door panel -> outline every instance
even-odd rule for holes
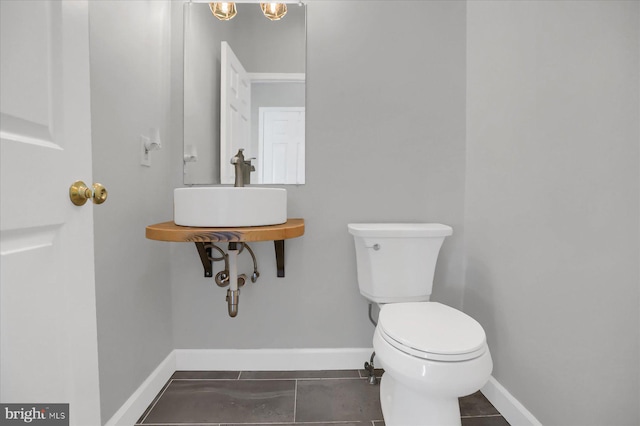
[[[86,1],[0,1],[1,32],[0,105],[0,263],[0,400],[6,403],[69,403],[71,425],[100,424],[94,273],[92,204],[78,207],[71,204],[68,193],[70,184],[79,179],[91,182],[91,142],[89,86],[88,17]]]

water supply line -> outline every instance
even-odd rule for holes
[[[229,270],[228,257],[226,253],[219,247],[214,244],[209,244],[205,246],[211,249],[215,249],[219,252],[221,256],[217,258],[215,258],[210,255],[209,254],[209,258],[212,262],[224,260],[225,264],[224,269],[220,271],[215,275],[214,279],[216,283],[219,287],[225,287],[229,285]]]
[[[378,381],[375,375],[375,369],[374,365],[375,351],[371,355],[369,362],[364,362],[364,368],[368,374],[368,382],[370,385],[374,385],[378,383]],[[377,328],[377,321],[373,317],[372,312],[373,304],[369,302],[368,307],[368,314],[370,322]]]
[[[251,274],[251,279],[252,283],[255,283],[260,275],[258,271],[256,257],[253,251],[248,244],[244,243],[242,243],[242,247],[239,253],[240,253],[246,248],[252,258],[254,269],[252,276]]]
[[[373,303],[369,303],[368,306],[368,314],[370,322],[375,326],[373,327],[377,327],[377,321],[373,319],[372,312]]]

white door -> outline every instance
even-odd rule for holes
[[[299,184],[305,184],[305,107],[266,107],[259,109],[259,142],[260,150],[259,157],[260,169],[262,173],[262,183]]]
[[[220,153],[221,171],[221,184],[233,184],[235,180],[234,169],[230,161],[240,148],[248,148],[250,143],[251,81],[244,67],[227,42],[221,41],[221,115],[220,119],[221,133],[221,149]],[[246,159],[253,155],[248,152],[244,152]]]
[[[70,424],[87,426],[100,424],[94,267],[93,260],[93,219],[91,202],[79,208],[69,201],[69,187],[76,179],[92,184],[89,82],[88,7],[86,1],[0,1],[0,100],[0,198],[0,400],[4,403],[70,403]]]

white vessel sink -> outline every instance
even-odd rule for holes
[[[174,221],[176,225],[198,227],[229,227],[262,226],[280,224],[287,222],[287,198],[285,189],[277,188],[243,187],[191,187],[174,189]]]

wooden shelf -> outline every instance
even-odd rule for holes
[[[299,237],[304,234],[304,219],[295,218],[297,219],[290,219],[283,224],[267,226],[223,228],[211,228],[178,226],[173,221],[160,223],[152,225],[146,227],[146,238],[154,240],[174,242],[241,242],[264,241],[276,241]]]
[[[211,259],[211,248],[206,248],[205,243],[228,242],[235,250],[235,243],[242,242],[274,241],[278,277],[285,277],[284,262],[284,240],[298,237],[303,235],[305,230],[304,219],[297,218],[288,220],[283,224],[267,226],[220,228],[186,227],[177,225],[172,221],[155,224],[146,227],[146,238],[154,240],[172,242],[190,242],[195,243],[204,268],[204,277],[213,277],[213,263]]]

